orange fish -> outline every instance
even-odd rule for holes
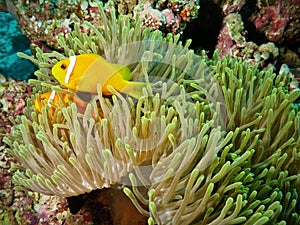
[[[60,94],[62,95],[62,99],[60,99],[59,95],[54,91],[50,91],[52,92],[47,92],[42,94],[35,99],[34,104],[37,111],[41,113],[43,107],[45,107],[44,102],[45,104],[45,100],[49,106],[52,106],[59,107],[62,102],[66,104],[70,101],[71,101],[71,96],[68,95],[64,93]],[[52,109],[55,110],[55,108]]]
[[[64,93],[61,94],[62,98],[54,91],[50,92],[47,92],[42,94],[35,99],[34,104],[35,107],[38,112],[41,113],[43,107],[45,107],[45,101],[47,101],[47,103],[51,108],[53,113],[55,112],[56,108],[60,107],[64,107],[65,105],[71,101],[72,101],[77,105],[77,109],[79,113],[84,113],[88,103],[76,95],[72,96]],[[93,112],[93,118],[96,120],[101,120],[102,117],[103,119],[103,114],[102,110],[98,107],[98,114],[101,117],[97,117],[95,112]],[[53,114],[51,114],[52,118]]]
[[[102,89],[102,95],[109,95],[113,94],[107,89],[109,85],[113,87],[116,91],[127,94],[135,98],[139,98],[143,95],[142,90],[147,84],[143,82],[135,82],[129,81],[132,77],[131,70],[130,72],[129,68],[123,65],[110,63],[100,56],[95,54],[81,54],[83,55],[72,56],[56,63],[52,68],[52,72],[53,76],[57,79],[62,86],[66,87],[75,91],[85,92],[90,93],[97,94],[97,85],[101,83]]]

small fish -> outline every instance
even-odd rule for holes
[[[46,99],[48,105],[51,106],[51,102],[55,107],[59,107],[61,101],[59,95],[54,91],[50,91],[52,92],[47,92],[42,94],[35,99],[34,103],[35,107],[40,114],[41,112],[43,107],[45,107],[45,105],[44,103]],[[71,99],[72,98],[68,95],[64,93],[62,93],[62,98],[63,103],[68,103]],[[55,110],[54,107],[53,110]]]
[[[72,56],[56,63],[52,68],[52,73],[54,77],[58,80],[60,84],[72,90],[90,93],[97,94],[97,85],[100,83],[102,87],[102,95],[113,95],[108,89],[109,84],[117,91],[122,93],[127,94],[135,98],[140,98],[142,95],[142,91],[143,87],[146,87],[146,83],[142,82],[135,82],[129,81],[132,77],[131,70],[130,72],[129,68],[123,65],[110,63],[100,56],[95,54],[81,54],[83,55]]]
[[[45,101],[47,101],[47,103],[50,107],[52,111],[51,112],[50,117],[53,117],[56,108],[60,108],[64,107],[68,103],[72,101],[73,102],[77,105],[77,109],[79,113],[84,113],[88,103],[80,98],[76,94],[73,96],[63,93],[61,93],[62,98],[54,91],[50,92],[47,92],[42,94],[35,99],[34,104],[34,105],[36,109],[40,114],[42,112],[42,108],[45,107]],[[98,107],[98,112],[99,118],[95,112],[93,112],[93,118],[96,120],[100,120],[104,117],[103,114],[102,110]]]

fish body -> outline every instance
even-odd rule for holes
[[[142,90],[147,84],[143,82],[135,82],[129,81],[132,77],[131,70],[130,72],[129,68],[123,65],[110,63],[106,61],[103,57],[95,54],[81,54],[83,55],[72,56],[58,62],[52,68],[52,74],[59,82],[63,86],[76,91],[86,92],[90,93],[97,94],[97,85],[101,83],[102,91],[102,95],[111,95],[112,93],[108,90],[108,86],[112,86],[116,91],[124,93],[136,98],[142,97]]]
[[[62,99],[60,99],[60,96],[54,91],[50,91],[52,92],[47,92],[40,95],[35,99],[34,103],[35,107],[40,114],[41,112],[43,107],[45,107],[45,103],[46,101],[48,105],[51,106],[59,107],[61,103],[67,104],[71,99],[70,99],[71,97],[64,93],[60,94],[62,95]],[[55,110],[54,107],[53,110]],[[60,102],[61,100],[62,102]]]
[[[34,102],[35,109],[40,113],[42,112],[42,108],[46,106],[48,104],[51,110],[51,116],[52,118],[54,113],[56,109],[57,108],[61,108],[67,105],[70,101],[74,102],[77,106],[77,108],[78,112],[83,113],[84,113],[88,103],[80,98],[76,95],[72,96],[64,93],[61,93],[61,97],[60,98],[59,94],[54,91],[50,92],[47,92],[42,94],[38,96],[37,97]],[[95,119],[101,119],[103,116],[101,109],[98,109],[98,114],[100,114],[100,118],[97,117],[95,113],[93,113],[94,120]]]

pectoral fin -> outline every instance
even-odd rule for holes
[[[126,84],[121,90],[117,90],[123,93],[133,97],[137,99],[138,99],[143,96],[143,88],[146,88],[147,84],[143,82],[126,82]]]
[[[128,67],[124,66],[125,65],[115,64],[111,64],[115,70],[123,79],[127,81],[131,80],[132,76],[131,72]]]

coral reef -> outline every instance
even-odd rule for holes
[[[271,42],[266,43],[259,46],[253,42],[249,41],[246,41],[247,37],[247,33],[244,29],[243,21],[239,13],[232,13],[224,17],[223,27],[220,31],[216,48],[219,49],[219,56],[223,57],[228,54],[233,57],[236,56],[242,57],[243,61],[248,61],[253,65],[257,63],[260,69],[265,68],[273,67],[277,62],[279,55],[279,51],[275,44]]]
[[[299,23],[297,22],[299,19],[299,1],[284,1],[280,0],[272,1],[251,1],[235,0],[227,1],[219,0],[218,4],[222,10],[224,16],[223,27],[220,31],[218,40],[217,48],[221,54],[221,56],[227,53],[233,54],[235,48],[237,47],[239,53],[243,47],[242,52],[250,52],[251,60],[260,58],[259,65],[266,65],[271,64],[277,68],[279,68],[282,63],[285,63],[292,67],[299,67],[300,58],[299,47]],[[270,54],[271,57],[266,60],[264,57],[258,57],[258,53],[257,50],[260,45],[269,43],[270,42],[278,49],[279,57]],[[235,28],[236,26],[244,28],[239,31],[240,35],[244,37],[244,46],[237,46],[233,37],[232,36],[232,28]],[[232,17],[241,17],[237,20]],[[248,53],[247,56],[240,55],[243,57],[249,57]],[[230,14],[235,14],[238,16],[233,16]]]
[[[218,3],[222,9],[223,14],[226,16],[232,13],[239,13],[246,2],[246,0],[217,0]]]
[[[12,177],[13,173],[9,170],[15,163],[15,159],[14,159],[4,151],[6,146],[3,142],[3,137],[10,133],[13,125],[9,117],[15,118],[19,115],[23,115],[23,110],[26,105],[26,99],[32,93],[31,86],[27,83],[14,80],[10,78],[6,79],[3,75],[0,74],[1,81],[0,82],[0,146],[0,206],[1,210],[0,215],[0,223],[5,225],[16,224],[19,218],[25,223],[30,216],[32,220],[36,220],[34,213],[32,209],[31,198],[25,195],[24,193],[13,190]]]
[[[299,8],[296,1],[255,1],[233,0],[228,1],[222,0],[217,1],[205,0],[201,1],[201,10],[199,1],[170,0],[156,1],[144,1],[110,0],[105,3],[106,17],[111,9],[116,9],[116,14],[129,15],[133,21],[137,17],[141,17],[143,22],[141,27],[148,26],[162,31],[165,35],[170,32],[174,35],[178,33],[182,35],[184,40],[193,39],[192,47],[197,51],[203,49],[208,50],[211,57],[216,46],[222,56],[228,53],[246,58],[255,62],[259,59],[260,68],[268,68],[271,64],[286,63],[290,66],[299,65],[299,32],[298,24],[299,16]],[[102,25],[101,17],[97,8],[97,1],[78,0],[74,1],[46,1],[42,4],[38,1],[11,0],[5,2],[9,5],[7,9],[18,18],[22,32],[28,36],[31,42],[31,46],[33,53],[36,46],[42,48],[44,52],[50,52],[54,49],[61,50],[57,39],[59,34],[64,34],[66,38],[74,29],[76,23],[83,32],[90,32],[88,28],[82,26],[84,21],[88,21],[95,26]],[[281,48],[279,58],[272,54],[266,59],[264,54],[258,50],[259,46],[273,41],[276,48]],[[224,27],[220,30],[220,22],[224,16]],[[240,36],[240,40],[236,43],[236,35]],[[217,11],[212,11],[212,4]],[[288,53],[284,53],[286,48]],[[217,35],[219,40],[217,44]]]
[[[26,100],[32,93],[32,87],[27,83],[23,81],[17,81],[10,78],[8,79],[5,78],[4,75],[0,74],[0,131],[0,145],[3,145],[2,139],[5,135],[9,134],[12,126],[13,125],[9,119],[9,117],[15,118],[19,115],[23,115],[23,110],[26,105]]]
[[[267,38],[268,40],[273,41],[277,43],[287,43],[292,45],[296,45],[300,43],[300,35],[299,31],[300,29],[298,21],[299,21],[299,2],[276,0],[273,4],[269,5],[262,5],[259,8],[259,12],[254,14],[251,19],[255,25],[256,29],[263,33]]]
[[[73,31],[74,24],[81,24],[84,19],[92,22],[96,25],[100,25],[98,18],[99,16],[97,8],[97,4],[93,1],[54,1],[46,1],[42,4],[38,1],[26,1],[20,0],[15,3],[17,16],[21,31],[27,36],[28,36],[33,46],[32,48],[36,45],[44,49],[44,51],[50,51],[50,48],[55,48],[58,46],[57,39],[58,34],[64,34],[65,36]]]
[[[42,5],[39,1],[12,0],[7,2],[12,6],[6,8],[17,16],[22,33],[29,37],[33,50],[36,45],[44,50],[42,51],[51,51],[51,49],[58,49],[60,45],[56,42],[59,34],[63,34],[66,36],[73,31],[75,24],[78,24],[81,29],[83,29],[82,25],[84,21],[88,21],[95,26],[101,25],[101,18],[97,6],[98,1],[77,0],[73,1],[44,1]],[[140,15],[143,19],[143,25],[150,26],[154,29],[160,29],[166,34],[169,32],[176,34],[183,31],[185,24],[196,18],[199,7],[199,2],[193,1],[175,0],[177,1],[158,1],[155,5],[151,6],[149,2],[139,1],[108,1],[105,5],[107,13],[116,7],[118,13],[131,15],[132,19],[135,19],[136,15]],[[90,32],[87,28],[84,32]]]
[[[60,36],[56,39],[64,53],[53,52],[45,53],[37,48],[35,58],[21,54],[39,66],[39,70],[35,73],[39,79],[31,81],[34,93],[28,100],[24,115],[16,118],[13,132],[4,139],[8,147],[6,151],[18,160],[18,164],[12,166],[13,180],[17,189],[28,189],[45,194],[70,197],[106,188],[108,192],[114,187],[121,188],[142,216],[148,218],[147,224],[300,224],[300,177],[299,164],[300,158],[299,115],[298,108],[293,104],[300,95],[299,91],[288,92],[290,76],[284,73],[277,75],[270,69],[263,71],[238,57],[226,56],[220,59],[216,51],[210,60],[203,52],[199,55],[188,49],[190,42],[183,45],[179,40],[179,35],[164,37],[161,31],[150,28],[139,29],[143,22],[140,18],[133,22],[125,14],[116,18],[114,8],[110,9],[108,18],[101,3],[99,9],[103,26],[97,27],[86,21],[82,26],[90,30],[86,34],[78,23],[66,38]],[[138,99],[122,95],[111,88],[114,95],[110,98],[104,97],[99,86],[97,98],[93,98],[83,114],[78,112],[76,104],[72,103],[65,107],[57,106],[54,115],[47,103],[40,113],[35,110],[33,102],[36,96],[51,89],[61,93],[66,92],[52,76],[50,69],[57,61],[69,56],[83,53],[97,53],[110,62],[126,65],[132,72],[134,81],[144,81],[149,85],[144,90],[144,96]],[[124,216],[120,218],[112,218],[122,224],[137,224]],[[261,46],[262,55],[269,51],[269,46]],[[238,42],[244,36],[232,35]],[[38,208],[39,216],[43,215],[43,208]]]
[[[178,0],[174,1],[159,1],[155,4],[155,8],[154,10],[149,2],[144,5],[140,5],[137,7],[135,7],[134,13],[137,13],[142,19],[144,26],[148,26],[153,28],[154,30],[158,29],[167,33],[170,32],[173,34],[181,33],[184,30],[186,23],[191,21],[197,17],[199,7],[199,2],[195,0],[193,1],[187,1]]]
[[[245,23],[250,22],[254,27],[257,31],[264,35],[267,40],[274,42],[277,44],[284,44],[294,46],[299,45],[299,23],[297,22],[299,19],[299,1],[287,0],[289,1],[279,0],[274,0],[270,1],[266,0],[251,1],[237,0],[219,0],[217,1],[220,6],[222,10],[224,15],[226,16],[232,13],[237,13],[241,14]],[[248,28],[252,29],[249,25]],[[251,29],[250,32],[254,32]]]

